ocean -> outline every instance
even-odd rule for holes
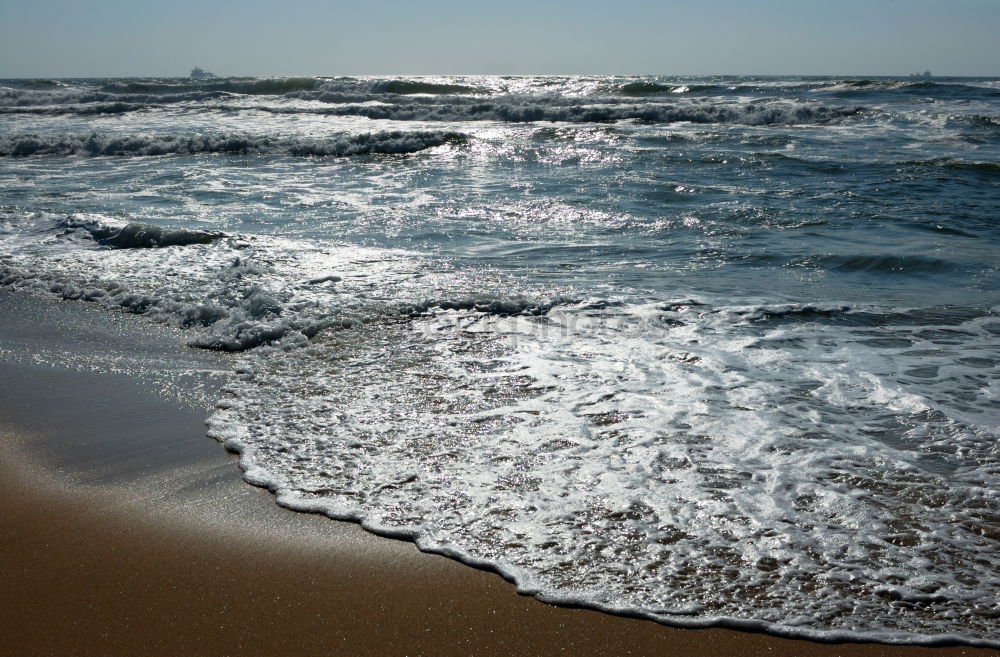
[[[441,76],[281,78],[0,80],[0,288],[19,294],[62,298],[183,328],[190,347],[232,352],[233,371],[208,422],[210,435],[238,453],[246,481],[273,490],[280,505],[325,514],[501,574],[528,595],[688,627],[723,626],[809,639],[1000,646],[1000,78],[669,77],[647,76]],[[97,350],[89,366],[115,368],[115,354]]]

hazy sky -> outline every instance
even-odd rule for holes
[[[222,75],[284,75],[494,73],[774,74],[897,75],[930,69],[936,75],[1000,75],[1000,0],[502,0],[483,2],[448,0],[231,0],[0,0],[0,77],[183,76],[196,64]]]

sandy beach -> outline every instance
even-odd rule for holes
[[[682,630],[582,609],[559,608],[517,594],[512,585],[496,575],[439,556],[421,553],[410,543],[373,536],[356,525],[281,509],[270,493],[242,482],[235,458],[206,436],[203,422],[211,408],[163,394],[155,379],[62,366],[53,355],[92,350],[96,334],[139,361],[144,337],[151,329],[139,319],[95,313],[78,303],[27,301],[0,294],[0,497],[0,635],[1,655],[710,655],[919,656],[998,655],[1000,651],[959,647],[926,648],[864,644],[821,644],[725,630]],[[183,358],[203,359],[207,367],[224,367],[216,355],[196,352]],[[191,352],[179,341],[161,343],[164,353]]]

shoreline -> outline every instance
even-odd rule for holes
[[[498,575],[418,550],[412,543],[375,536],[358,525],[280,508],[270,493],[243,482],[234,456],[204,434],[208,406],[173,398],[125,373],[82,371],[26,358],[0,358],[0,494],[6,502],[0,506],[0,563],[0,635],[5,636],[3,655],[197,654],[456,655],[706,655],[917,656],[998,655],[1000,651],[960,646],[940,648],[853,643],[826,644],[723,629],[679,629],[586,609],[552,606],[521,595]],[[0,354],[21,353],[28,342],[82,352],[94,346],[72,328],[114,324],[115,349],[148,339],[149,324],[133,317],[90,312],[82,303],[19,299],[0,293]],[[218,355],[187,350],[184,357],[210,368],[218,366]],[[41,329],[36,316],[10,311],[10,304],[31,305],[49,319]],[[186,349],[167,340],[159,347],[165,355]]]

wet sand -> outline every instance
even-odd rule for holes
[[[93,346],[65,328],[76,323],[77,304],[60,304],[44,310],[69,319],[32,329],[23,313],[11,313],[0,297],[0,302],[0,399],[0,655],[629,655],[920,656],[999,655],[1000,651],[960,647],[926,648],[854,644],[821,644],[725,630],[682,630],[586,610],[554,607],[523,596],[500,577],[439,556],[421,553],[410,543],[373,536],[355,525],[278,508],[269,492],[244,484],[234,458],[205,436],[202,421],[210,409],[164,396],[155,384],[129,375],[82,371],[43,363],[44,349],[27,358],[27,340],[47,347],[57,342],[82,351]],[[128,336],[116,333],[113,338],[130,349]],[[178,343],[162,345],[164,350],[183,349]],[[93,327],[108,321],[95,315]]]

